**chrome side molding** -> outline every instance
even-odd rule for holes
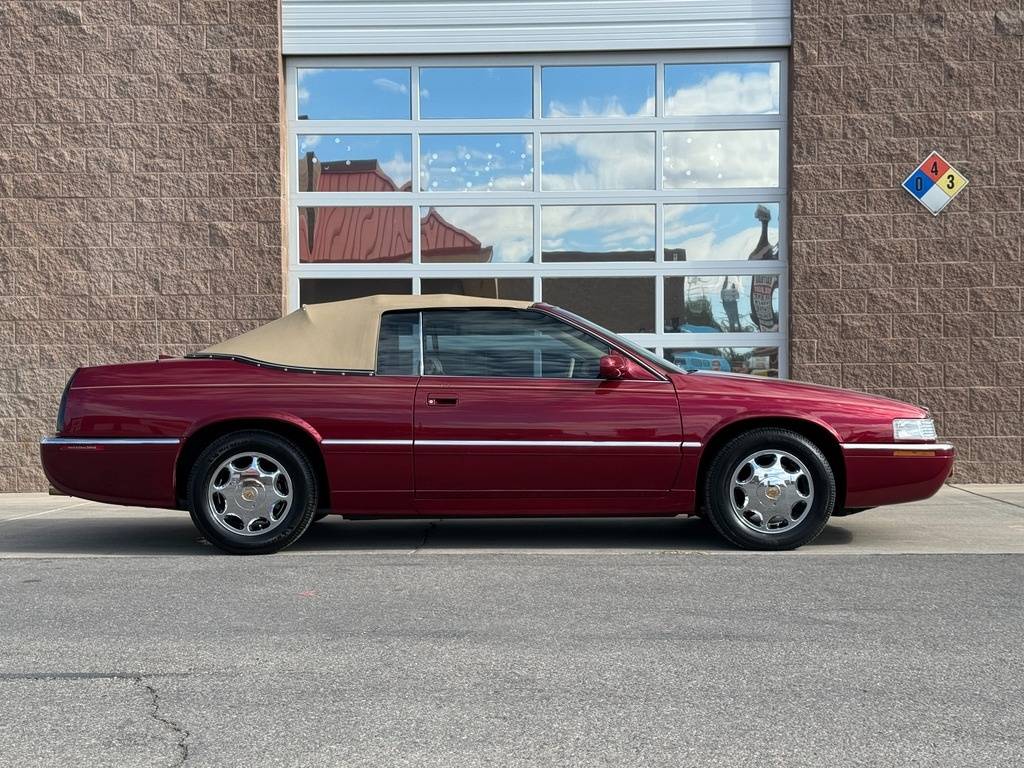
[[[946,451],[954,449],[952,445],[944,443],[843,443],[840,447],[844,450],[859,450],[882,451],[899,450],[922,451]]]
[[[350,445],[354,446],[367,445],[409,446],[416,445],[432,446],[499,447],[626,447],[688,449],[701,448],[701,442],[651,441],[612,441],[516,440],[415,440],[357,439],[324,439],[320,442],[324,445]]]
[[[363,445],[381,445],[404,446],[412,446],[414,441],[410,439],[406,440],[402,439],[397,440],[381,439],[322,439],[320,444],[327,445],[352,445],[356,446]]]
[[[44,436],[39,442],[44,445],[66,445],[71,446],[76,445],[80,446],[93,445],[176,445],[181,442],[181,438],[67,438],[51,436]]]

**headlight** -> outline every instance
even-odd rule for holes
[[[917,440],[932,441],[936,439],[936,432],[933,420],[929,418],[923,419],[897,419],[893,421],[893,435],[895,440]]]

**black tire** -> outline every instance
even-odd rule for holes
[[[258,430],[247,430],[225,435],[215,440],[199,455],[190,472],[187,488],[190,515],[197,528],[210,543],[227,553],[241,555],[273,553],[284,549],[300,538],[309,527],[318,511],[318,485],[316,475],[308,458],[302,450],[291,441],[274,433]],[[207,492],[215,471],[232,456],[248,452],[263,454],[285,470],[290,481],[291,505],[265,534],[255,533],[235,533],[219,522],[209,507]]]
[[[836,502],[836,482],[832,468],[824,454],[814,443],[798,433],[783,428],[758,428],[737,436],[724,445],[712,459],[704,483],[704,507],[706,515],[718,533],[730,542],[744,549],[761,550],[791,550],[809,542],[818,536],[829,520]],[[786,452],[802,463],[812,484],[813,496],[810,504],[805,506],[795,523],[770,532],[755,530],[753,524],[744,524],[742,513],[734,512],[731,500],[733,477],[752,455],[762,451],[769,452],[774,450]]]
[[[331,515],[331,510],[327,509],[321,509],[314,514],[313,522],[317,522],[322,520],[327,517]]]

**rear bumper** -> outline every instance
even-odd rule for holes
[[[846,467],[846,495],[845,506],[849,508],[871,507],[920,500],[932,496],[940,489],[952,470],[956,453],[952,445],[940,443],[922,443],[918,444],[846,444],[842,446]]]
[[[78,438],[44,437],[39,444],[42,466],[51,485],[64,494],[103,502],[130,505],[172,508],[176,506],[174,487],[175,467],[181,440],[175,438]]]

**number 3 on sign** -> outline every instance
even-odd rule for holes
[[[966,179],[950,167],[943,176],[940,183],[944,191],[951,197],[957,194],[966,183]]]

